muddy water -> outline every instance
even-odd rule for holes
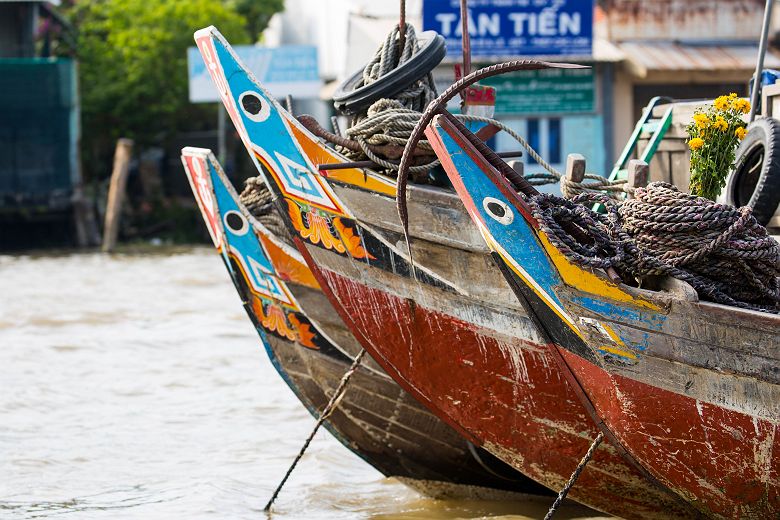
[[[30,256],[0,256],[0,519],[40,518],[89,519],[216,519],[265,518],[261,509],[315,422],[280,379],[266,357],[216,254],[211,249],[200,248],[151,254]],[[273,519],[360,519],[542,518],[550,502],[474,502],[430,500],[381,475],[322,431],[279,497]],[[592,511],[569,504],[558,518],[595,518]]]

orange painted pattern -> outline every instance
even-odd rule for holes
[[[340,217],[334,217],[333,222],[334,226],[340,235],[345,246],[351,255],[353,257],[359,259],[365,258],[372,259],[376,258],[372,255],[363,247],[361,238],[353,232],[352,228],[345,225]]]
[[[396,187],[394,182],[374,175],[362,169],[351,168],[349,169],[331,170],[319,172],[323,177],[347,184],[354,185],[372,191],[394,197],[396,193]],[[325,164],[342,163],[344,159],[332,153],[324,146],[317,141],[312,139],[308,134],[300,129],[295,124],[289,123],[289,129],[303,152],[313,164]]]
[[[295,202],[285,199],[288,205],[289,211],[293,226],[300,236],[314,244],[320,244],[327,249],[332,249],[340,253],[346,252],[346,248],[337,237],[333,236],[328,227],[326,218],[311,212],[308,213],[308,227],[303,222],[302,210]]]
[[[294,313],[287,314],[287,316],[297,335],[297,341],[304,346],[308,348],[318,350],[319,348],[313,342],[315,335],[311,330],[311,325],[304,323],[302,323]]]
[[[291,341],[296,341],[296,333],[288,326],[286,314],[283,309],[279,306],[273,303],[268,303],[267,312],[264,311],[264,302],[259,299],[254,299],[252,306],[259,319],[262,326],[270,332],[275,332]]]
[[[258,234],[259,238],[263,245],[274,268],[276,274],[281,280],[298,284],[315,289],[320,289],[319,285],[310,269],[302,262],[289,254],[272,240],[262,234]]]

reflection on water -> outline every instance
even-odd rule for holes
[[[262,508],[314,423],[272,368],[214,250],[200,248],[174,254],[134,255],[0,256],[0,518],[159,518],[263,518]],[[426,499],[397,482],[386,479],[323,432],[319,434],[277,501],[273,518],[374,518],[386,520],[433,518],[542,518],[549,503],[438,501]],[[558,518],[593,518],[587,509],[569,505]]]

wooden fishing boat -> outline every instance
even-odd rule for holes
[[[344,162],[344,158],[318,140],[267,94],[240,62],[218,31],[212,27],[196,32],[195,40],[237,131],[260,172],[278,198],[278,207],[294,236],[294,240],[321,287],[350,330],[393,379],[473,443],[479,445],[538,482],[556,490],[563,486],[598,432],[572,386],[562,374],[536,327],[498,273],[478,232],[454,193],[432,187],[411,187],[412,246],[419,264],[413,274],[395,213],[395,181],[359,167],[319,171],[316,164]],[[628,518],[686,518],[698,514],[645,473],[626,462],[611,443],[601,444],[569,496],[592,507]]]
[[[250,318],[255,326],[273,364],[284,380],[310,412],[316,416],[324,407],[360,348],[336,315],[298,252],[279,240],[247,211],[212,153],[208,149],[186,148],[182,151],[182,162],[213,242],[222,257]],[[523,494],[548,494],[545,489],[484,451],[473,446],[417,402],[371,361],[353,375],[350,386],[341,403],[325,424],[338,440],[385,475],[395,477],[426,495],[438,497],[485,498],[509,496],[495,490],[511,491],[514,498]]]
[[[780,323],[779,315],[699,301],[695,290],[680,280],[665,280],[668,291],[649,291],[611,282],[605,273],[583,269],[568,260],[550,241],[533,216],[527,203],[445,115],[438,115],[426,132],[458,193],[491,250],[510,286],[543,328],[563,371],[582,392],[581,397],[609,438],[626,450],[630,457],[706,515],[721,518],[776,518],[780,517]]]

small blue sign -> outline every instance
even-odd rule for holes
[[[473,57],[510,58],[560,55],[573,56],[590,56],[592,52],[593,28],[593,0],[470,0],[468,12],[471,53]],[[459,0],[423,0],[423,30],[435,30],[446,39],[448,57],[453,58],[461,54],[461,20]]]
[[[244,64],[273,96],[281,98],[288,94],[294,97],[305,98],[318,98],[322,83],[318,71],[317,48],[313,46],[297,45],[289,45],[277,47],[265,47],[249,45],[238,45],[232,48]],[[189,90],[191,102],[218,102],[220,98],[197,48],[189,47],[188,54]]]

